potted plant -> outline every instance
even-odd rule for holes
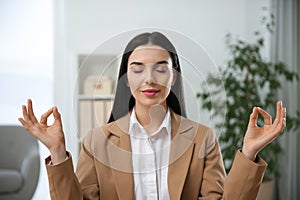
[[[254,32],[255,42],[249,42],[239,39],[233,39],[229,33],[227,36],[227,46],[230,53],[230,57],[225,67],[219,69],[220,75],[209,74],[206,80],[205,85],[209,87],[210,91],[203,89],[196,95],[200,99],[202,108],[211,112],[213,117],[217,119],[224,119],[224,121],[220,120],[216,122],[215,127],[220,130],[219,141],[223,157],[224,163],[227,173],[230,169],[237,149],[242,147],[243,140],[247,127],[250,114],[254,106],[259,106],[266,110],[274,116],[274,111],[276,111],[277,92],[281,87],[281,81],[292,82],[299,79],[298,74],[287,69],[285,63],[281,62],[270,62],[262,56],[261,51],[264,46],[264,38],[260,32]],[[264,148],[259,154],[269,164],[263,180],[271,180],[280,176],[279,169],[278,156],[282,151],[282,147],[277,139]],[[287,122],[286,131],[296,130],[300,123],[300,114],[298,110],[296,117],[287,114]],[[271,14],[271,22],[267,23],[265,18],[263,18],[268,31],[272,32],[272,28],[274,25],[274,16]],[[218,97],[225,88],[226,97],[223,102]],[[258,125],[263,126],[263,121],[261,116],[259,116]]]

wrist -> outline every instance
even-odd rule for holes
[[[254,161],[255,161],[256,157],[256,154],[254,153],[252,153],[245,148],[243,146],[242,151],[242,152],[249,160]]]
[[[50,150],[51,156],[51,160],[54,165],[57,164],[62,163],[64,160],[65,162],[65,160],[67,156],[66,149],[65,147],[60,147],[62,148]]]

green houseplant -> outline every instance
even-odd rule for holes
[[[219,69],[220,75],[209,74],[204,84],[209,87],[210,91],[204,89],[196,95],[200,99],[202,108],[211,112],[213,117],[225,119],[222,121],[216,121],[216,128],[220,130],[220,134],[218,139],[220,144],[226,171],[229,172],[237,149],[242,147],[244,134],[246,131],[249,118],[253,106],[259,106],[263,108],[273,115],[276,110],[277,92],[281,87],[282,81],[291,82],[299,79],[298,75],[293,71],[289,71],[283,62],[274,63],[267,60],[262,56],[261,51],[264,47],[264,39],[261,33],[254,32],[255,42],[249,42],[239,39],[233,39],[229,33],[227,36],[227,46],[230,53],[230,57],[226,66]],[[264,179],[272,179],[279,176],[279,164],[277,158],[282,149],[278,140],[275,140],[261,151],[259,155],[265,159],[268,164]],[[300,115],[298,111],[296,116],[287,115],[287,124],[286,131],[296,130],[300,123]],[[267,30],[271,32],[274,25],[274,17],[271,15],[271,22],[267,22],[265,17],[264,19]],[[226,98],[222,102],[218,96],[225,88]],[[259,127],[263,125],[263,121],[260,115],[258,122]]]

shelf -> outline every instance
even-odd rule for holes
[[[81,100],[112,100],[114,99],[114,95],[113,94],[109,95],[84,95],[82,94],[78,96],[78,99]]]
[[[114,55],[91,54],[80,54],[77,59],[78,61],[77,66],[77,70],[78,76],[76,80],[76,95],[73,96],[76,98],[77,110],[78,128],[80,139],[84,138],[87,133],[94,128],[99,127],[107,123],[110,116],[114,101],[115,95],[109,93],[113,93],[115,83],[117,79],[117,74],[119,63],[118,56]],[[102,83],[106,90],[100,91],[98,87],[96,87],[99,80],[103,81]],[[102,78],[107,77],[109,81],[105,81]]]

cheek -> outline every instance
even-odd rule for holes
[[[173,77],[170,73],[169,75],[163,76],[158,77],[157,80],[157,84],[158,84],[167,88],[170,89],[172,85]]]
[[[139,78],[130,73],[128,73],[127,76],[127,80],[128,86],[129,86],[132,93],[134,92],[142,85],[143,81],[142,82],[141,78]]]

